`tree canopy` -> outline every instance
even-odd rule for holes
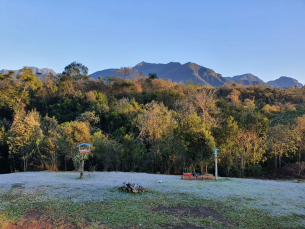
[[[173,174],[180,174],[184,171],[207,173],[214,173],[213,147],[219,148],[219,174],[225,176],[244,177],[253,176],[288,164],[305,161],[305,147],[304,143],[305,129],[305,88],[292,88],[278,89],[255,86],[230,85],[214,88],[189,82],[177,83],[157,78],[152,74],[145,76],[138,74],[134,78],[132,69],[121,68],[116,74],[121,77],[110,77],[88,80],[88,68],[76,61],[64,68],[63,73],[56,76],[43,76],[41,80],[29,68],[23,68],[20,74],[15,77],[13,73],[0,74],[0,163],[2,172],[8,172],[45,169],[52,170],[79,170],[78,152],[75,146],[86,141],[94,146],[85,164],[85,170],[115,171],[131,171]]]

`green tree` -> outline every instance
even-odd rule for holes
[[[180,137],[182,143],[185,148],[186,153],[184,156],[190,164],[187,167],[191,165],[195,168],[197,164],[200,168],[202,175],[204,172],[204,168],[206,171],[207,164],[212,155],[212,150],[215,146],[214,138],[209,130],[206,125],[197,114],[195,111],[193,114],[187,116],[179,122],[178,133]]]
[[[234,166],[234,161],[235,159],[238,146],[237,136],[239,132],[239,128],[237,123],[232,116],[229,116],[222,128],[221,128],[217,134],[219,147],[220,151],[219,156],[221,162],[226,168],[226,172],[228,177],[229,176],[232,166]]]
[[[14,80],[14,72],[10,72],[7,74],[0,74],[0,118],[6,118],[11,119],[14,113],[14,111],[20,110],[21,108],[20,103],[19,105],[18,100],[20,96],[20,90],[16,86]],[[29,98],[28,95],[25,100],[28,102]]]
[[[74,62],[65,67],[65,69],[62,74],[70,77],[74,80],[76,81],[82,79],[87,80],[89,79],[88,72],[88,68],[82,64],[74,61]]]
[[[42,86],[42,83],[37,76],[33,74],[32,70],[26,67],[25,67],[21,70],[21,74],[17,75],[16,77],[19,81],[15,85],[21,89],[21,93],[18,99],[17,100],[20,105],[21,103],[25,93],[28,89],[30,89],[34,91],[38,89],[38,88]]]
[[[88,111],[81,114],[81,115],[76,118],[76,121],[88,122],[89,124],[93,126],[99,123],[100,122],[100,118],[99,117],[95,115],[95,111]]]
[[[118,171],[119,169],[120,161],[120,157],[122,152],[122,148],[120,143],[118,141],[110,139],[106,136],[100,131],[94,133],[93,138],[93,142],[94,148],[93,152],[95,156],[100,163],[100,167],[105,171],[114,170]]]
[[[74,167],[77,168],[79,164],[79,162],[77,158],[78,150],[76,146],[82,143],[91,143],[91,138],[89,124],[88,122],[84,122],[72,121],[70,122],[66,122],[61,124],[59,128],[60,137],[59,140],[59,144],[60,150],[64,153],[65,161],[65,170],[67,170],[67,168],[66,163],[67,159],[72,159]]]
[[[43,132],[43,138],[41,143],[41,147],[42,151],[44,151],[46,155],[49,159],[50,163],[47,164],[47,169],[53,171],[58,171],[57,162],[58,157],[57,153],[58,149],[58,144],[57,144],[59,136],[58,129],[58,124],[57,120],[53,117],[52,118],[47,116],[41,119],[41,128]]]
[[[290,153],[294,154],[297,150],[297,144],[299,141],[299,137],[297,134],[296,130],[294,130],[290,129],[288,125],[277,125],[272,127],[271,127],[268,133],[268,138],[267,143],[270,149],[272,154],[274,155],[275,163],[275,168],[281,167],[282,163],[282,157],[284,154],[288,156],[289,152]]]
[[[294,125],[294,129],[295,129],[299,137],[299,151],[298,155],[297,160],[299,163],[302,161],[302,152],[304,155],[305,147],[305,115],[301,116],[303,117],[297,117],[295,122],[297,123]]]
[[[77,99],[75,99],[64,97],[57,103],[52,105],[50,105],[50,115],[55,116],[57,120],[61,123],[74,120],[81,114],[84,112],[85,108],[85,106]]]
[[[149,73],[149,79],[159,79],[159,78],[156,73]]]

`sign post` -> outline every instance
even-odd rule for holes
[[[215,148],[216,149],[212,149],[214,150],[215,158],[215,180],[217,180],[218,169],[217,166],[217,151],[219,151],[219,149]]]
[[[84,175],[83,177],[84,171],[84,162],[86,154],[90,153],[91,149],[91,147],[92,145],[87,143],[83,143],[77,146],[79,148],[80,156],[80,179],[85,179]]]

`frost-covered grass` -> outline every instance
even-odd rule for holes
[[[86,180],[78,180],[79,173],[69,172],[28,172],[0,175],[0,223],[6,221],[14,222],[20,220],[30,209],[39,209],[43,214],[42,220],[50,220],[56,224],[60,222],[69,223],[83,227],[101,228],[103,224],[107,227],[160,227],[164,225],[182,226],[186,223],[204,227],[261,228],[305,228],[305,183],[287,182],[263,180],[243,179],[197,180],[181,180],[180,176],[147,174],[142,173],[103,172],[85,173]],[[176,206],[203,206],[219,213],[231,223],[225,225],[212,218],[184,217],[182,212],[180,217],[154,210],[159,206],[171,207]],[[118,190],[124,181],[133,181],[145,187],[147,191],[143,194],[136,194],[125,193]],[[157,183],[160,179],[164,183]]]

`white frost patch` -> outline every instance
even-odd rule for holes
[[[5,193],[17,193],[21,191],[24,194],[32,195],[36,194],[35,201],[55,200],[76,202],[90,200],[96,200],[101,201],[118,197],[124,198],[125,193],[117,192],[117,188],[121,186],[124,181],[133,181],[142,186],[147,190],[154,190],[165,194],[178,193],[188,193],[206,200],[215,200],[230,204],[237,208],[241,209],[245,207],[250,208],[267,210],[271,215],[276,216],[290,215],[294,214],[298,215],[305,216],[305,183],[297,183],[250,179],[239,179],[231,178],[228,180],[220,180],[216,182],[213,180],[181,180],[179,175],[161,175],[141,173],[103,172],[85,173],[86,180],[78,180],[79,173],[73,172],[23,172],[17,173],[0,175],[0,198]],[[24,187],[12,189],[12,184],[21,183]],[[142,198],[152,198],[151,193],[147,193]],[[0,209],[4,208],[5,202],[0,203]],[[162,183],[158,183],[161,179]]]

